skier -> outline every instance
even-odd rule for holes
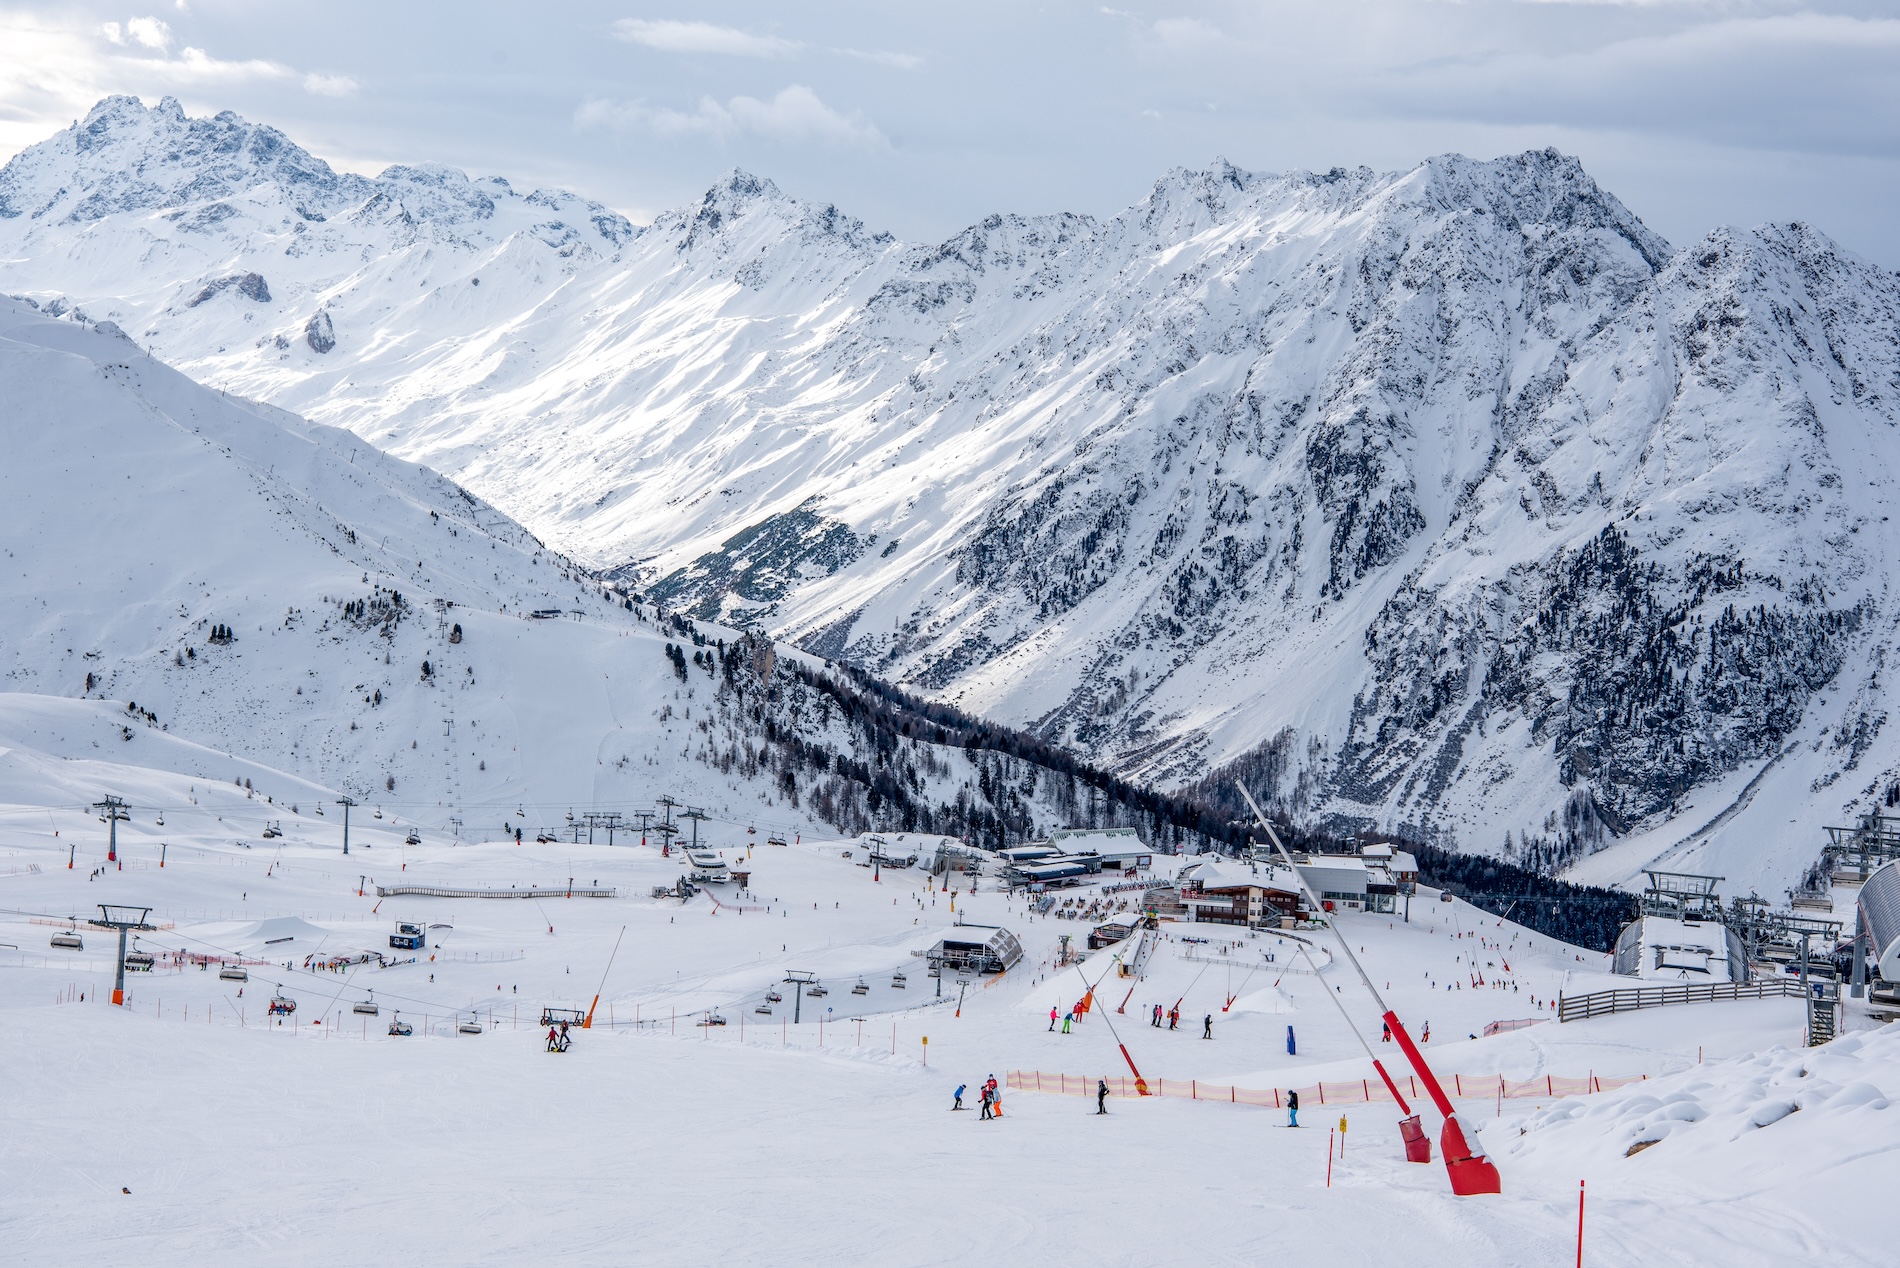
[[[981,1105],[979,1121],[987,1121],[993,1118],[992,1108],[993,1100],[989,1087],[985,1086],[980,1092],[980,1101]]]
[[[1049,1016],[1050,1018],[1049,1030],[1053,1032],[1059,1018],[1058,1007],[1052,1006]]]
[[[1062,1019],[1062,1024],[1061,1033],[1066,1034],[1072,1033],[1071,1028],[1074,1015],[1072,1012],[1064,1015]]]
[[[964,1109],[961,1103],[962,1098],[966,1090],[967,1084],[959,1084],[954,1093],[953,1111],[960,1111]]]
[[[1204,1032],[1202,1038],[1211,1040],[1212,1036],[1211,1032],[1212,1018],[1210,1013],[1204,1017]]]
[[[1171,1031],[1177,1029],[1180,1015],[1178,1006],[1169,1009],[1167,1016],[1168,1020],[1168,1024],[1167,1029]]]
[[[559,1036],[556,1028],[551,1025],[548,1032],[547,1039],[547,1050],[551,1052],[559,1051]]]
[[[1153,1016],[1151,1024],[1156,1028],[1162,1027],[1163,1009],[1160,1004],[1156,1004],[1153,1009]]]
[[[1098,1079],[1097,1097],[1098,1101],[1098,1115],[1106,1114],[1105,1101],[1109,1091],[1105,1079]]]
[[[1382,1022],[1382,1042],[1391,1042],[1391,1032],[1389,1022]]]
[[[1430,1035],[1430,1025],[1428,1020],[1422,1024],[1420,1043],[1429,1043]]]
[[[1297,1091],[1289,1090],[1287,1103],[1289,1119],[1288,1127],[1298,1127],[1297,1116],[1299,1105],[1299,1099]]]

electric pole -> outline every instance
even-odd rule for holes
[[[346,857],[349,853],[349,809],[358,803],[345,795],[334,802],[344,808],[343,841],[343,853]]]
[[[108,862],[116,862],[116,822],[129,819],[128,806],[124,800],[114,795],[107,795],[98,803],[94,803],[92,808],[102,812],[102,816],[109,824],[109,845]]]

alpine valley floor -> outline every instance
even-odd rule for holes
[[[1311,971],[1284,938],[1176,924],[1125,1001],[1107,949],[1055,971],[1059,935],[1083,939],[1090,923],[1034,915],[989,885],[950,898],[917,870],[871,872],[848,840],[768,846],[736,824],[709,823],[710,844],[752,868],[751,894],[656,900],[682,867],[653,845],[403,843],[405,828],[358,813],[345,859],[337,819],[283,814],[230,783],[100,761],[83,771],[166,807],[162,829],[143,811],[120,831],[123,866],[107,865],[101,827],[49,773],[36,801],[31,772],[74,773],[17,745],[0,757],[8,779],[0,815],[0,1057],[10,1074],[0,1154],[0,1229],[13,1263],[523,1263],[1091,1263],[1555,1264],[1573,1262],[1579,1180],[1588,1181],[1587,1264],[1880,1263],[1887,1230],[1879,1199],[1900,1158],[1900,1027],[1857,1026],[1828,1049],[1801,1050],[1799,1005],[1783,1000],[1671,1008],[1466,1040],[1489,1020],[1543,1017],[1564,981],[1592,982],[1606,959],[1422,892],[1410,915],[1338,918],[1403,1017],[1433,1028],[1428,1052],[1442,1074],[1650,1075],[1622,1090],[1557,1101],[1464,1102],[1505,1179],[1502,1197],[1454,1199],[1441,1167],[1404,1164],[1390,1107],[1347,1107],[1347,1148],[1327,1166],[1339,1109],[1309,1104],[1298,1131],[1277,1110],[1169,1099],[1113,1099],[1105,1117],[1085,1098],[1008,1092],[1000,1122],[950,1110],[952,1089],[1018,1069],[1110,1076],[1123,1071],[1111,1024],[1147,1075],[1267,1089],[1370,1073],[1327,990],[1375,1037],[1379,1023],[1344,963]],[[156,972],[132,975],[128,1006],[109,1006],[111,937],[83,928],[83,950],[51,949],[49,916],[93,913],[98,902],[151,904]],[[918,951],[959,918],[1013,928],[1027,954],[1012,972],[936,998]],[[429,922],[432,942],[413,964],[310,972],[304,959],[386,947],[395,918]],[[613,898],[375,898],[375,884],[564,888],[571,880]],[[625,927],[596,1017],[564,1055],[545,1052],[541,1006],[587,1007]],[[248,983],[166,960],[172,950],[250,959]],[[1108,971],[1096,1011],[1064,1036],[1047,1019]],[[802,999],[794,1026],[787,970],[817,973],[829,994]],[[262,1016],[273,991],[297,999],[293,1025]],[[1148,1025],[1150,1008],[1181,1001],[1179,1032]],[[385,1034],[393,1010],[416,1025],[412,1038]]]

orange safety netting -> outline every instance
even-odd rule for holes
[[[1377,1077],[1357,1081],[1323,1082],[1293,1089],[1250,1089],[1191,1080],[1147,1079],[1147,1095],[1276,1107],[1285,1106],[1287,1091],[1296,1091],[1305,1106],[1393,1101],[1390,1092]],[[1644,1080],[1648,1076],[1597,1076],[1592,1073],[1583,1077],[1542,1076],[1518,1082],[1499,1075],[1447,1075],[1441,1080],[1448,1095],[1470,1099],[1560,1098],[1606,1091]],[[1133,1078],[1125,1076],[1083,1076],[1049,1072],[1008,1070],[1006,1085],[1009,1089],[1081,1096],[1095,1096],[1099,1081],[1106,1081],[1111,1094],[1122,1098],[1139,1095]],[[1410,1099],[1424,1099],[1424,1092],[1413,1075],[1396,1076]]]

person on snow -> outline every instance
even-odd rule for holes
[[[1430,1026],[1429,1019],[1422,1024],[1420,1043],[1429,1043],[1430,1035]]]
[[[1052,1006],[1049,1016],[1050,1018],[1049,1030],[1053,1032],[1059,1018],[1059,1012],[1057,1006]]]
[[[1167,1016],[1168,1020],[1167,1030],[1173,1031],[1177,1029],[1180,1016],[1179,1006],[1169,1009]]]
[[[1066,1034],[1072,1033],[1071,1028],[1074,1016],[1073,1012],[1064,1015],[1062,1021],[1061,1033]]]
[[[547,1039],[547,1050],[551,1052],[558,1051],[559,1036],[556,1028],[551,1025],[548,1032]]]
[[[1098,1079],[1097,1097],[1098,1101],[1098,1115],[1106,1114],[1105,1101],[1109,1091],[1105,1079]]]
[[[1287,1104],[1289,1120],[1287,1126],[1298,1128],[1297,1115],[1299,1104],[1299,1099],[1297,1091],[1289,1090]]]
[[[1001,1117],[1000,1104],[1001,1094],[999,1085],[993,1073],[986,1082],[986,1091],[989,1097],[992,1117]]]
[[[993,1118],[992,1107],[993,1102],[990,1088],[986,1085],[980,1092],[980,1121],[987,1121]]]
[[[1204,1030],[1202,1038],[1211,1040],[1212,1036],[1211,1032],[1212,1018],[1210,1013],[1204,1017]]]
[[[959,1084],[953,1095],[953,1111],[960,1111],[964,1109],[961,1103],[962,1098],[966,1090],[967,1084]]]
[[[1160,1004],[1156,1004],[1153,1008],[1152,1022],[1150,1023],[1156,1028],[1162,1027],[1163,1009]]]

